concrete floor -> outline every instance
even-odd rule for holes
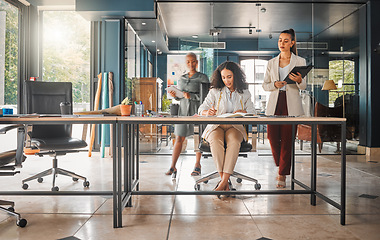
[[[366,159],[365,155],[348,155],[347,160],[347,226],[341,226],[339,222],[339,211],[319,198],[316,206],[311,206],[309,195],[254,195],[220,199],[214,196],[133,196],[133,207],[123,210],[123,228],[114,229],[112,215],[112,198],[108,196],[0,196],[1,199],[16,201],[15,209],[29,222],[25,228],[16,227],[15,218],[0,212],[0,239],[181,239],[369,239],[379,239],[380,233],[380,170],[380,158]],[[195,159],[190,140],[189,149],[179,160],[177,165],[178,171],[177,180],[163,174],[169,169],[171,159],[169,146],[164,145],[159,155],[144,155],[140,157],[141,190],[176,190],[191,191],[197,178],[190,176]],[[99,153],[94,153],[92,158],[88,158],[86,153],[76,153],[59,157],[59,166],[88,177],[91,184],[89,190],[83,190],[82,182],[74,182],[68,177],[58,176],[57,183],[61,190],[83,191],[112,190],[112,158],[100,158]],[[257,144],[258,151],[249,153],[248,158],[239,158],[235,170],[258,179],[262,186],[262,190],[275,190],[276,169],[267,141]],[[340,174],[339,155],[320,155],[318,159],[318,173],[317,188],[321,192],[339,202],[340,186],[339,182]],[[48,156],[41,158],[30,155],[25,162],[20,174],[13,177],[0,177],[0,191],[11,190],[21,190],[21,180],[50,167],[52,163]],[[310,157],[303,155],[296,155],[296,177],[308,184],[310,183]],[[30,182],[28,191],[37,190],[51,190],[51,177],[46,177],[43,183]],[[202,159],[202,173],[207,173],[215,170],[213,159]],[[240,185],[232,180],[236,189],[254,189],[254,184],[244,181]],[[207,184],[201,184],[201,190],[213,190],[218,180],[212,180]],[[334,145],[325,145],[322,153],[334,153]],[[297,149],[297,153],[307,153],[311,147],[305,143],[303,152]],[[364,193],[374,198],[360,197]],[[287,182],[289,190],[290,183],[288,178]]]

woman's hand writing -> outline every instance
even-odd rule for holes
[[[238,110],[237,110],[232,113],[236,113],[239,112],[246,113],[248,112],[245,110],[240,110],[242,109]]]
[[[302,82],[302,77],[301,73],[297,72],[297,74],[291,73],[289,75],[289,80],[290,78],[293,82],[294,81],[299,84]]]
[[[204,110],[203,113],[203,115],[212,116],[216,115],[217,110],[213,107],[207,110]]]

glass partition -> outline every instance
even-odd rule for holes
[[[18,18],[19,12],[18,8],[2,0],[0,0],[0,108],[8,108],[13,109],[14,113],[17,113],[18,79],[19,68],[18,64],[19,56],[19,22]]]
[[[195,52],[199,57],[199,70],[210,77],[217,66],[224,61],[233,61],[239,63],[244,69],[255,106],[258,112],[264,113],[269,93],[263,90],[262,85],[268,61],[279,54],[278,39],[281,32],[292,27],[296,33],[298,55],[306,59],[306,63],[313,65],[313,69],[307,76],[307,88],[300,92],[303,107],[306,116],[314,116],[314,106],[316,102],[332,107],[341,104],[343,99],[349,101],[352,95],[357,95],[359,87],[358,81],[359,41],[358,29],[359,25],[358,10],[363,4],[334,3],[278,2],[246,2],[242,1],[204,2],[175,2],[157,2],[158,14],[155,37],[156,51],[153,52],[155,75],[163,80],[162,105],[168,106],[165,86],[171,84],[173,71],[169,70],[168,65],[173,56],[184,55],[190,51]],[[325,80],[334,80],[338,88],[338,91],[325,91],[321,90]],[[147,32],[136,30],[142,42],[146,42]],[[164,49],[160,43],[162,39],[166,43]]]

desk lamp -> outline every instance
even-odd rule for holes
[[[323,85],[322,90],[329,90],[327,91],[333,90],[337,90],[337,88],[333,80],[326,80]],[[339,92],[337,93],[342,92],[343,96],[343,118],[345,118],[345,104],[344,95],[344,91],[336,91]]]

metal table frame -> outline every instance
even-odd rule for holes
[[[310,204],[315,206],[317,196],[328,203],[340,210],[340,224],[345,226],[346,204],[346,130],[346,118],[325,118],[285,117],[235,118],[199,117],[117,117],[117,132],[121,132],[126,134],[118,134],[118,144],[123,143],[124,149],[124,158],[122,161],[121,144],[117,146],[118,151],[117,170],[118,179],[117,200],[117,209],[121,210],[125,207],[132,207],[132,195],[219,195],[223,194],[246,195],[263,195],[286,194],[310,194]],[[312,126],[311,157],[311,172],[310,174],[311,186],[308,186],[295,178],[295,137],[293,132],[292,166],[291,177],[291,190],[263,190],[241,191],[232,191],[228,192],[224,191],[139,191],[139,131],[135,130],[139,128],[139,124],[181,124],[250,124],[254,125],[259,124],[273,124],[277,125],[284,124],[292,125],[294,131],[297,124],[308,124]],[[341,126],[341,140],[342,144],[341,159],[341,185],[340,204],[317,191],[317,136],[316,132],[318,124],[332,124]],[[117,222],[117,227],[122,227],[122,216],[121,211],[118,211]],[[295,183],[305,190],[294,190]],[[123,174],[122,171],[122,162],[124,162]]]
[[[82,116],[80,117],[39,117],[41,118],[33,117],[4,117],[0,118],[0,124],[13,124],[36,125],[70,124],[108,124],[112,125],[113,136],[112,138],[114,143],[112,150],[115,153],[117,149],[116,145],[120,145],[117,141],[122,133],[116,130],[118,126],[116,117],[100,117]],[[117,155],[113,153],[113,181],[113,187],[112,191],[60,191],[56,192],[50,191],[32,191],[28,190],[16,191],[0,191],[0,195],[13,195],[56,196],[69,196],[73,195],[78,196],[113,196],[113,226],[114,228],[118,227],[118,216],[121,215],[122,209],[116,207],[119,206],[118,201],[120,193],[117,185],[120,174],[116,174],[121,170],[117,168],[121,165],[121,158]]]
[[[317,196],[340,210],[340,223],[345,226],[346,190],[346,119],[342,118],[272,118],[268,117],[252,118],[227,118],[205,117],[170,117],[166,118],[150,117],[81,117],[77,118],[71,117],[22,118],[10,117],[0,118],[0,124],[35,124],[39,125],[56,124],[108,124],[112,125],[113,153],[113,187],[112,191],[62,191],[58,192],[44,191],[0,191],[0,195],[42,195],[46,196],[61,195],[69,196],[70,195],[113,195],[113,227],[116,228],[122,227],[122,212],[124,208],[132,206],[132,195],[199,195],[242,194],[247,195],[251,194],[258,195],[287,194],[311,194],[310,204],[316,206],[316,196]],[[310,124],[312,128],[311,175],[311,187],[295,179],[294,156],[294,137],[293,141],[291,183],[291,190],[264,190],[223,192],[213,191],[139,191],[139,131],[136,131],[140,124],[206,124],[210,123],[223,124],[286,124],[292,124],[294,129],[297,124]],[[318,192],[316,187],[317,169],[317,163],[316,130],[317,124],[333,124],[341,126],[341,197],[340,204]],[[301,186],[305,190],[294,190],[294,184]]]

